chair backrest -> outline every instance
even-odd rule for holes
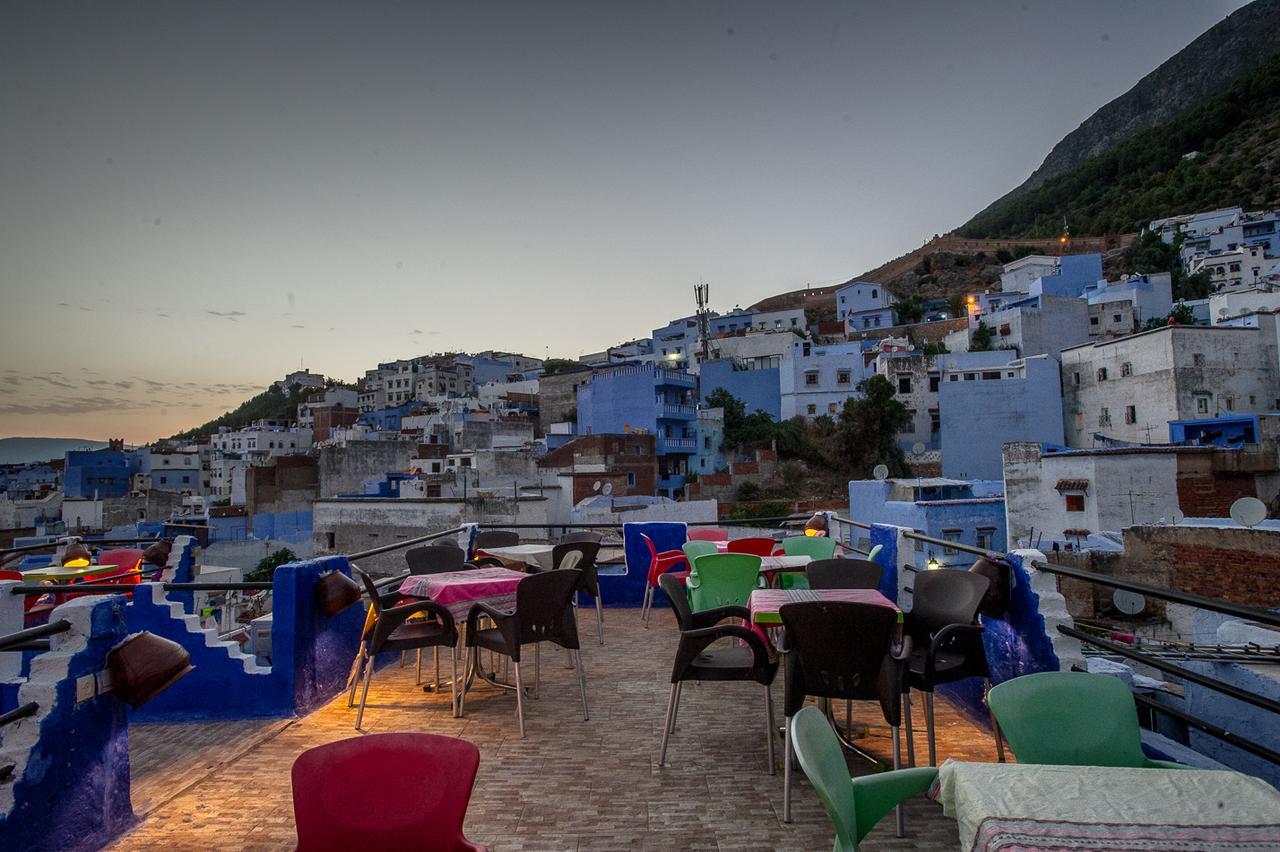
[[[141,583],[141,576],[135,572],[141,568],[143,555],[143,550],[130,548],[106,551],[100,554],[98,560],[100,566],[114,566],[119,570],[92,578],[92,582],[96,583],[120,585],[129,585]]]
[[[992,687],[988,694],[989,706],[1019,763],[1124,767],[1142,768],[1146,761],[1140,745],[1140,732],[1134,701],[1129,687],[1118,678],[1083,672],[1062,671],[1031,674],[1009,680]]]
[[[519,532],[505,530],[485,530],[477,533],[475,539],[475,546],[478,550],[493,547],[505,547],[516,546],[520,544]]]
[[[430,542],[430,546],[451,548],[460,550],[465,549],[452,537],[446,537],[444,538],[436,539]]]
[[[646,534],[642,533],[640,535],[647,547],[650,553],[651,560],[656,560],[658,553],[657,547],[651,537]]]
[[[858,700],[879,699],[889,724],[897,725],[899,686],[895,669],[888,659],[899,616],[894,609],[882,605],[829,601],[784,604],[779,610],[793,653],[786,693],[787,715],[791,715],[803,705],[805,695]]]
[[[561,544],[582,543],[590,543],[601,544],[603,541],[603,534],[593,531],[587,530],[585,531],[577,531],[565,534],[560,540]]]
[[[562,543],[555,546],[552,553],[552,563],[556,569],[574,568],[585,571],[589,568],[594,567],[600,544],[592,542],[574,542],[572,543]]]
[[[836,850],[856,852],[858,845],[856,799],[849,769],[841,746],[827,718],[817,707],[808,706],[799,710],[791,720],[791,739],[798,761],[817,793],[836,830]]]
[[[680,579],[672,574],[668,573],[660,576],[658,582],[660,588],[670,603],[675,615],[678,628],[682,631],[692,629],[692,619],[693,611],[690,606],[687,591]]]
[[[516,588],[516,608],[520,629],[521,643],[550,640],[570,649],[579,648],[576,621],[571,604],[572,598],[581,580],[582,572],[574,568],[532,574],[521,580]]]
[[[299,850],[382,849],[416,849],[428,852],[453,852],[466,847],[462,828],[479,764],[479,750],[473,743],[453,737],[422,733],[385,733],[366,735],[325,744],[303,752],[292,765],[292,788]]]
[[[727,546],[727,553],[751,554],[762,557],[772,555],[776,543],[772,538],[758,537],[749,537],[730,540]]]
[[[690,541],[727,541],[729,537],[728,529],[716,527],[690,527],[687,534]]]
[[[815,560],[830,559],[834,557],[836,548],[836,541],[832,538],[812,536],[794,536],[783,539],[782,544],[783,552],[790,556],[808,556]]]
[[[362,570],[352,565],[352,572],[358,576],[364,586],[366,593],[370,600],[373,611],[376,616],[380,616],[382,611],[379,592],[372,577]]]
[[[691,540],[682,545],[682,549],[689,562],[692,569],[696,559],[701,556],[709,555],[718,553],[718,550],[714,542],[703,540]]]
[[[874,561],[856,559],[832,559],[813,560],[804,567],[809,589],[879,589],[883,575],[883,567]]]
[[[689,582],[689,594],[691,606],[694,613],[730,605],[746,606],[752,590],[758,587],[761,563],[761,557],[749,554],[733,553],[700,555],[696,561],[696,580],[691,578]]]
[[[960,570],[936,569],[917,573],[913,584],[912,605],[908,625],[914,642],[926,642],[931,635],[949,624],[973,624],[989,583],[986,577]]]
[[[463,551],[459,548],[421,546],[409,549],[404,553],[410,574],[416,575],[433,574],[465,570],[466,564]]]

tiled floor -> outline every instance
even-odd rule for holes
[[[591,720],[583,723],[576,684],[562,652],[543,653],[541,699],[527,702],[527,739],[519,739],[513,696],[486,686],[468,693],[466,719],[451,718],[446,697],[427,694],[414,685],[414,667],[382,669],[375,678],[364,720],[367,732],[426,731],[462,736],[481,747],[481,766],[466,824],[467,836],[496,850],[817,850],[830,848],[834,834],[803,773],[797,773],[793,825],[781,823],[782,775],[766,774],[762,687],[742,684],[686,684],[666,769],[657,765],[658,734],[665,709],[676,632],[669,612],[655,612],[650,630],[640,629],[637,610],[606,610],[608,645],[594,644],[594,623],[584,621]],[[289,769],[297,754],[313,745],[357,735],[344,696],[302,719],[281,723],[225,723],[221,726],[151,726],[134,731],[135,808],[155,807],[133,832],[117,840],[112,849],[289,849],[294,842]],[[928,800],[909,802],[907,838],[895,838],[892,817],[886,818],[863,844],[866,849],[955,849],[959,845],[955,824]],[[938,702],[939,757],[995,760],[992,738],[942,702]],[[862,748],[883,761],[891,760],[891,744],[877,705],[856,704],[854,722],[867,725]],[[854,756],[849,762],[854,773],[874,771],[872,765]],[[925,753],[923,731],[916,734],[918,758]],[[780,714],[782,684],[773,687]]]

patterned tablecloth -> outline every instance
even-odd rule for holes
[[[957,819],[962,850],[1040,850],[1245,850],[1280,849],[1280,793],[1260,780],[1232,771],[1112,768],[973,763],[948,760],[941,767],[931,796],[942,805],[945,814]]]
[[[399,588],[399,593],[406,596],[431,599],[447,608],[457,622],[464,621],[474,603],[483,602],[500,609],[512,610],[516,603],[516,586],[527,574],[499,567],[489,567],[461,571],[424,575],[412,575],[405,579]]]
[[[753,625],[778,625],[782,623],[779,611],[782,606],[789,603],[816,601],[832,601],[862,603],[880,605],[898,610],[897,606],[877,590],[853,589],[823,590],[797,589],[762,589],[751,592],[748,608]]]

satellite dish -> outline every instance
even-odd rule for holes
[[[610,482],[605,482],[602,488],[602,495],[608,496],[612,494],[613,490],[613,484]]]
[[[1142,612],[1146,606],[1146,600],[1142,595],[1118,588],[1113,594],[1113,603],[1117,610],[1127,615],[1135,615]]]
[[[602,483],[598,480],[593,483],[593,491],[599,492],[602,487]]]
[[[1179,510],[1175,510],[1169,515],[1170,523],[1176,525],[1185,520],[1185,515]]]
[[[924,454],[926,450],[926,445],[922,442],[917,442],[913,444],[912,451],[913,454],[919,456]]]
[[[947,370],[955,370],[957,365],[956,359],[948,359],[947,364]]]
[[[1254,497],[1242,497],[1235,501],[1230,508],[1230,517],[1239,524],[1246,527],[1255,527],[1266,519],[1267,512],[1266,505],[1260,500]]]
[[[883,464],[877,464],[873,470],[873,475],[876,480],[885,480],[889,474],[889,470],[887,466]]]

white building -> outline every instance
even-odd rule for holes
[[[849,314],[875,310],[891,307],[897,300],[883,285],[874,282],[860,281],[853,281],[835,289],[835,303],[837,318],[843,322],[847,322]]]
[[[1009,306],[981,317],[968,328],[948,334],[944,339],[945,347],[952,352],[967,352],[970,348],[972,336],[979,322],[992,330],[993,335],[991,344],[993,348],[1015,350],[1022,358],[1045,354],[1056,357],[1065,348],[1079,344],[1089,339],[1089,306],[1085,299],[1045,294],[1026,298]]]
[[[941,450],[941,411],[939,403],[940,384],[944,370],[980,369],[1001,367],[1010,361],[1013,353],[1007,351],[961,352],[927,356],[917,351],[888,352],[877,355],[872,364],[872,371],[886,378],[894,386],[896,399],[907,407],[912,424],[899,435],[899,445],[907,452],[917,443],[922,443],[929,452]]]
[[[753,328],[758,331],[774,331],[789,330],[803,333],[807,326],[804,309],[793,309],[765,312],[758,312],[753,315],[751,321]]]
[[[1209,297],[1209,314],[1212,324],[1234,324],[1233,320],[1256,312],[1273,312],[1280,309],[1280,290],[1264,286],[1260,287],[1214,293]]]
[[[792,357],[780,364],[779,381],[781,401],[780,411],[782,421],[799,415],[809,420],[820,416],[838,416],[849,397],[857,395],[856,387],[861,380],[873,374],[871,364],[879,350],[875,348],[864,349],[862,342],[854,342],[824,345],[798,340],[793,344]]]
[[[340,405],[351,408],[357,408],[359,395],[355,389],[340,387],[334,387],[313,394],[299,404],[297,411],[297,423],[299,427],[310,429],[314,427],[314,413],[316,409]]]
[[[294,387],[321,389],[325,387],[325,378],[324,374],[313,373],[308,370],[301,370],[286,374],[284,378],[274,383],[275,387],[287,393]]]
[[[210,444],[215,454],[226,453],[259,458],[266,458],[308,452],[312,445],[313,429],[301,427],[289,428],[260,425],[245,427],[239,430],[221,430],[210,437]]]
[[[1261,327],[1237,328],[1222,326],[1168,326],[1113,340],[1104,340],[1066,349],[1061,352],[1066,441],[1071,447],[1090,447],[1095,433],[1126,442],[1149,443],[1167,440],[1169,421],[1212,417],[1232,412],[1261,412],[1280,409],[1280,368],[1278,364],[1275,315],[1258,315]]]
[[[1185,240],[1200,237],[1228,226],[1237,221],[1243,213],[1243,209],[1239,207],[1232,207],[1218,210],[1185,214],[1153,220],[1147,227],[1159,236],[1164,242],[1172,244],[1180,233]]]
[[[1004,265],[1001,277],[1001,291],[1009,293],[1027,293],[1032,282],[1041,277],[1056,275],[1058,268],[1058,258],[1052,256],[1028,255]]]
[[[1121,315],[1128,318],[1129,333],[1142,327],[1149,320],[1167,317],[1173,308],[1171,276],[1168,272],[1145,275],[1130,275],[1113,282],[1102,280],[1086,288],[1084,297],[1091,309],[1089,313],[1090,331],[1091,336],[1107,336],[1109,326],[1113,326],[1122,321],[1115,318],[1115,313],[1122,308],[1122,303],[1127,303],[1130,308]]]
[[[1190,258],[1188,268],[1190,274],[1207,271],[1214,290],[1253,288],[1263,281],[1272,266],[1266,261],[1264,247],[1260,245],[1243,245],[1234,249],[1205,253],[1197,253]]]

